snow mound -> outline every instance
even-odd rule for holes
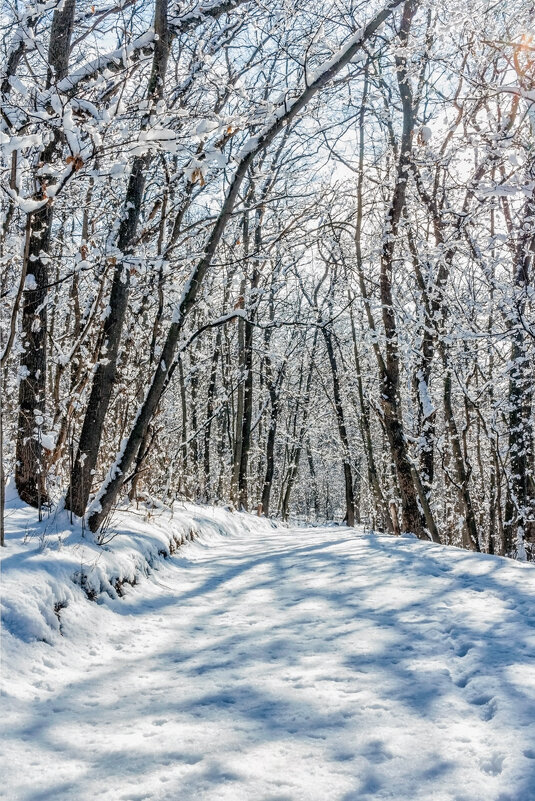
[[[41,640],[50,644],[63,633],[61,622],[63,610],[71,604],[89,600],[104,603],[106,599],[117,599],[123,595],[128,585],[135,585],[144,577],[153,575],[162,559],[171,556],[181,547],[195,540],[206,545],[218,537],[235,535],[252,526],[273,530],[270,522],[242,513],[234,513],[220,507],[199,507],[192,504],[177,505],[171,509],[151,500],[137,508],[130,507],[116,513],[98,544],[91,532],[84,531],[79,521],[71,524],[69,512],[56,509],[39,522],[36,511],[22,503],[12,491],[7,492],[6,511],[6,547],[0,551],[0,568],[2,572],[2,590],[0,598],[1,623],[4,631],[26,642]]]

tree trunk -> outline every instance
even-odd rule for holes
[[[403,113],[403,126],[394,192],[388,212],[386,216],[381,257],[380,288],[383,322],[386,340],[384,366],[381,377],[381,400],[384,416],[384,422],[396,470],[398,484],[401,496],[402,514],[402,529],[423,538],[428,537],[423,516],[420,510],[404,433],[399,396],[400,369],[399,365],[398,338],[392,294],[392,275],[395,246],[401,218],[405,208],[414,128],[414,115],[413,100],[405,53],[412,20],[418,4],[409,0],[404,5],[400,33],[400,52],[396,57],[396,68]]]
[[[30,505],[40,507],[42,502],[47,500],[46,491],[46,471],[45,456],[41,441],[46,410],[47,346],[48,320],[47,308],[48,268],[53,210],[52,204],[48,203],[28,217],[29,234],[24,256],[27,287],[24,293],[22,312],[21,339],[24,350],[20,359],[19,412],[16,451],[15,482],[20,498]],[[61,9],[53,13],[48,58],[47,88],[67,75],[75,10],[75,0],[66,0]],[[52,140],[45,148],[40,158],[44,165],[50,165],[61,144],[61,135],[57,129]],[[38,179],[39,187],[36,200],[46,199],[46,187],[49,177],[42,168]]]
[[[277,427],[280,408],[280,386],[283,380],[284,368],[283,364],[276,381],[273,378],[271,360],[270,356],[266,355],[265,361],[266,365],[266,378],[270,397],[271,413],[268,428],[268,433],[266,445],[266,466],[262,488],[261,501],[261,509],[263,514],[267,517],[269,516],[270,504],[275,467],[275,447]]]
[[[444,409],[445,421],[450,437],[457,488],[464,515],[463,546],[472,550],[480,552],[480,548],[476,521],[469,486],[469,475],[462,451],[460,438],[454,414],[451,396],[451,369],[448,363],[444,345],[442,355],[444,370]]]
[[[128,256],[132,251],[141,211],[147,170],[151,160],[150,153],[134,157],[129,179],[117,243],[120,256],[115,265],[109,303],[109,312],[104,321],[102,343],[82,428],[66,501],[67,508],[80,517],[84,514],[91,490],[105,419],[116,382],[119,348],[129,299],[130,269]],[[149,100],[154,104],[161,95],[166,71],[170,44],[167,15],[168,0],[156,0],[154,26],[158,37],[155,44],[152,68],[148,89]],[[144,127],[148,126],[150,114],[146,116]]]
[[[346,514],[345,521],[349,527],[355,526],[355,502],[352,471],[350,460],[350,449],[342,401],[338,367],[334,350],[331,329],[327,326],[322,326],[321,329],[325,342],[332,376],[334,405],[336,420],[342,448]]]
[[[353,352],[357,381],[357,386],[360,409],[359,425],[367,466],[368,481],[374,503],[376,515],[378,519],[380,528],[394,534],[388,507],[382,490],[376,463],[371,432],[369,404],[365,396],[357,340],[356,328],[352,306],[350,306],[350,316],[353,344]]]
[[[208,386],[206,406],[206,422],[204,434],[204,448],[203,457],[204,479],[204,493],[206,502],[210,501],[212,483],[210,450],[212,425],[215,406],[214,402],[217,376],[217,369],[221,347],[222,338],[221,329],[218,329],[215,340],[214,349],[212,355],[209,384]]]
[[[238,361],[240,374],[237,389],[234,430],[233,464],[231,484],[231,496],[233,503],[239,506],[239,487],[241,463],[243,428],[244,413],[245,379],[246,374],[245,361],[246,357],[245,352],[245,329],[246,323],[243,318],[238,318]],[[242,280],[240,286],[240,299],[244,299],[245,289],[245,280]]]
[[[244,355],[244,371],[245,375],[243,404],[244,402],[243,424],[241,438],[241,451],[238,483],[239,501],[239,507],[248,510],[248,471],[249,455],[251,444],[251,431],[254,399],[253,392],[254,383],[253,364],[253,339],[254,329],[253,320],[255,312],[256,301],[253,295],[258,286],[259,272],[255,265],[251,281],[250,306],[245,326]]]
[[[521,236],[517,246],[514,273],[515,309],[511,311],[511,343],[508,406],[508,436],[510,467],[510,477],[505,512],[505,551],[507,555],[515,555],[521,559],[526,557],[525,540],[535,544],[535,456],[533,442],[532,408],[533,404],[533,368],[528,353],[524,323],[530,279],[530,271],[533,267],[535,246],[535,238],[533,234],[533,221],[535,214],[535,200],[530,199],[526,205],[524,216],[527,236]]]
[[[310,400],[310,393],[312,382],[312,377],[315,364],[315,359],[317,340],[317,333],[318,329],[316,328],[314,333],[314,337],[311,351],[310,362],[307,374],[303,399],[303,409],[301,423],[296,446],[292,450],[285,488],[282,488],[281,516],[284,521],[287,521],[289,514],[291,496],[296,479],[298,475],[300,459],[308,428],[308,419]],[[294,438],[296,433],[298,410],[298,406],[295,411],[294,426]],[[303,366],[301,367],[300,386],[298,397],[301,397],[301,383],[303,379]]]
[[[48,253],[50,246],[52,207],[47,205],[34,213],[31,224],[31,233],[27,255],[28,265],[27,282],[33,276],[32,283],[25,290],[22,310],[21,341],[24,351],[20,359],[19,413],[16,449],[15,483],[21,500],[37,508],[47,499],[45,455],[41,440],[46,411],[47,329]]]

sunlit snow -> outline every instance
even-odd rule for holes
[[[177,508],[174,513],[133,511],[117,517],[117,535],[102,552],[82,540],[61,514],[36,526],[33,511],[19,505],[10,508],[8,546],[3,554],[4,595],[3,674],[3,798],[13,801],[128,801],[181,799],[279,801],[394,799],[400,801],[532,801],[535,797],[534,566],[423,543],[411,537],[393,538],[345,528],[273,528],[265,521],[212,508]],[[105,576],[139,575],[139,582],[118,598],[109,587],[92,603],[68,577],[78,563],[96,574],[105,590]],[[173,534],[193,529],[200,534],[165,561],[158,557],[148,576],[140,569]],[[68,604],[53,613],[54,598]]]

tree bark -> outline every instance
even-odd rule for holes
[[[338,367],[333,345],[332,331],[324,324],[321,328],[324,339],[331,369],[335,415],[342,448],[346,512],[344,520],[349,527],[353,527],[355,523],[355,502],[352,471],[350,459],[350,448],[342,400]]]
[[[211,444],[211,435],[215,403],[214,404],[217,376],[217,368],[221,350],[222,336],[221,329],[218,329],[212,354],[209,383],[207,392],[206,409],[206,422],[204,434],[203,468],[204,472],[204,491],[205,499],[208,503],[211,497],[212,476],[210,448]]]
[[[268,431],[265,456],[265,464],[266,464],[261,496],[261,505],[262,513],[267,517],[269,516],[271,495],[275,470],[275,446],[278,420],[280,409],[280,387],[283,379],[284,371],[284,364],[281,368],[277,379],[274,379],[271,358],[266,352],[265,361],[265,367],[266,381],[270,399],[271,412],[268,427]],[[266,335],[265,344],[269,347],[270,337]]]
[[[529,198],[525,205],[523,217],[524,221],[523,230],[516,247],[513,281],[514,293],[510,315],[511,344],[508,401],[508,437],[510,468],[510,476],[505,511],[505,551],[507,555],[525,558],[525,541],[535,544],[535,460],[532,417],[533,397],[532,365],[528,353],[524,320],[530,283],[530,276],[535,258],[535,237],[533,233],[535,214],[535,198]]]
[[[384,368],[381,372],[381,401],[384,417],[384,422],[396,470],[402,508],[402,529],[423,538],[428,538],[423,515],[420,510],[404,433],[399,394],[400,369],[399,365],[398,338],[392,293],[392,274],[395,246],[401,218],[405,207],[414,127],[414,113],[412,92],[407,68],[406,51],[411,23],[417,8],[417,2],[410,0],[404,4],[399,36],[401,52],[396,55],[396,68],[403,113],[403,127],[398,160],[395,188],[385,222],[381,257],[380,290],[383,324],[386,338]]]
[[[80,518],[84,514],[91,490],[106,416],[116,382],[119,350],[129,298],[130,268],[128,257],[132,252],[141,210],[147,170],[151,161],[150,153],[135,157],[131,169],[117,242],[119,254],[115,266],[109,302],[109,312],[104,321],[101,349],[95,371],[90,395],[83,423],[65,506]],[[158,37],[155,43],[152,67],[148,88],[148,98],[153,105],[161,95],[168,61],[170,39],[167,12],[168,0],[156,0],[154,27]],[[144,120],[144,128],[149,123],[149,114]]]
[[[48,318],[47,310],[48,268],[53,212],[52,204],[48,202],[29,216],[28,223],[29,229],[23,269],[27,276],[33,276],[32,283],[24,290],[22,310],[21,339],[24,350],[20,359],[19,412],[16,451],[15,482],[20,498],[27,503],[40,509],[41,503],[47,500],[45,455],[41,440],[46,412],[47,348]],[[67,74],[76,0],[66,0],[61,9],[53,13],[48,57],[47,87],[60,80]],[[61,135],[57,128],[52,139],[41,154],[41,161],[49,166],[61,145]],[[47,177],[41,169],[36,199],[41,200],[46,198]]]

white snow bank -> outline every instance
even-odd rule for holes
[[[37,639],[50,643],[62,633],[60,623],[64,608],[73,603],[83,603],[88,600],[104,602],[104,596],[115,599],[122,595],[126,585],[134,585],[144,576],[148,576],[159,562],[173,553],[184,543],[197,539],[205,543],[216,537],[241,533],[252,524],[272,530],[271,523],[243,513],[234,513],[218,507],[200,507],[190,504],[178,505],[172,510],[162,505],[149,503],[116,512],[109,527],[104,532],[102,545],[97,544],[89,531],[84,532],[78,522],[71,525],[69,513],[65,511],[44,512],[44,519],[39,523],[36,510],[22,503],[8,484],[6,508],[6,547],[0,550],[0,568],[2,575],[0,602],[2,630],[27,642]]]

